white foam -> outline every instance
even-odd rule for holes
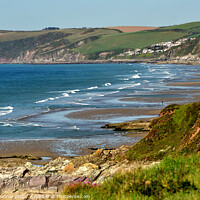
[[[47,100],[54,100],[56,98],[50,98]]]
[[[110,86],[112,84],[110,83],[106,83],[102,86]]]
[[[0,107],[0,116],[2,116],[12,113],[14,108],[11,106],[7,106],[5,107]]]
[[[129,79],[130,78],[125,78],[120,80],[124,80],[128,81]]]
[[[141,85],[141,83],[135,83],[137,84],[132,84],[126,85],[123,87],[117,88],[120,90],[133,87]]]
[[[97,86],[93,86],[95,87],[91,87],[87,88],[88,90],[97,89],[99,87]]]
[[[140,74],[135,74],[137,75],[133,75],[131,78],[135,79],[142,78],[138,75]]]
[[[1,110],[13,109],[13,107],[12,106],[8,106],[6,107],[0,107],[0,111]]]
[[[81,129],[76,126],[72,126],[71,128],[77,130],[78,130]]]
[[[170,72],[168,71],[164,71],[163,74],[170,74]]]
[[[12,125],[8,123],[5,123],[1,126],[10,126],[11,128]]]
[[[89,105],[91,104],[84,103],[80,103],[76,102],[73,104],[84,105]]]
[[[41,127],[43,126],[39,124],[32,124],[32,126]]]
[[[67,93],[62,93],[62,96],[65,97],[69,97],[69,94]]]
[[[39,103],[43,103],[48,101],[48,99],[43,99],[45,100],[42,100],[34,102],[34,103],[38,104]]]
[[[106,95],[113,94],[120,92],[121,91],[115,91],[111,92],[106,94]]]
[[[157,70],[156,69],[149,69],[149,72],[153,72]]]
[[[74,89],[76,90],[69,90],[68,92],[72,94],[76,94],[74,93],[81,91],[78,89]]]
[[[92,98],[93,97],[89,97],[84,99],[79,99],[76,101],[80,102],[88,100],[91,100]]]

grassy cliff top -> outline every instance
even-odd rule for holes
[[[157,160],[161,159],[167,155],[172,154],[172,155],[181,154],[185,154],[193,152],[197,152],[200,151],[200,102],[195,102],[197,103],[192,103],[184,105],[175,105],[177,104],[167,106],[166,108],[162,110],[159,117],[155,119],[151,122],[151,130],[148,135],[135,145],[128,151],[126,156],[130,160]]]

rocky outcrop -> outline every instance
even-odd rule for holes
[[[106,126],[102,126],[102,128],[113,129],[116,131],[127,131],[131,132],[129,131],[136,132],[146,132],[150,131],[150,121],[143,121],[139,120],[141,121],[135,121],[119,123],[109,124],[104,125]]]
[[[33,165],[32,163],[28,162],[24,165],[19,167],[9,168],[1,168],[0,173],[0,187],[1,195],[4,195],[8,193],[11,195],[24,194],[27,199],[27,195],[40,194],[50,195],[51,194],[57,194],[62,191],[65,185],[74,183],[79,182],[85,182],[85,181],[96,184],[101,183],[106,180],[111,178],[115,173],[120,172],[128,171],[140,166],[149,166],[152,162],[133,162],[131,163],[127,160],[123,158],[123,162],[119,161],[125,154],[129,148],[128,146],[123,146],[117,149],[109,150],[97,149],[93,154],[74,158],[70,159],[62,158],[58,158],[41,167]]]

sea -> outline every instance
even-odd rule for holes
[[[151,97],[153,93],[154,98],[163,96],[162,91],[194,89],[194,88],[179,86],[169,86],[168,83],[173,82],[180,82],[195,78],[194,74],[199,74],[200,70],[199,66],[160,64],[155,65],[151,64],[125,63],[122,64],[73,64],[39,65],[27,64],[0,64],[0,142],[12,142],[19,141],[23,142],[30,141],[54,141],[49,143],[52,147],[52,151],[55,151],[61,155],[70,156],[75,156],[80,154],[79,148],[104,148],[108,146],[116,147],[126,143],[133,144],[142,138],[136,137],[124,137],[125,132],[117,132],[100,128],[107,123],[115,123],[140,119],[150,117],[157,117],[154,115],[134,115],[136,116],[111,115],[95,117],[91,119],[86,117],[76,118],[70,118],[68,115],[75,112],[80,112],[88,110],[105,109],[131,108],[146,109],[161,109],[168,104],[149,101],[121,101],[122,98],[135,97]],[[184,94],[174,94],[169,97],[184,97]],[[166,93],[164,97],[168,97]]]

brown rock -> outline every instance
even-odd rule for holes
[[[33,177],[30,179],[29,186],[32,187],[40,187],[38,186],[46,187],[47,185],[47,177],[45,176],[36,176],[38,177]]]
[[[19,180],[19,184],[21,189],[28,189],[29,187],[29,182],[31,178],[29,177],[25,177],[27,178],[20,178]]]
[[[75,170],[75,168],[73,164],[71,163],[68,164],[68,165],[64,167],[63,171],[66,173],[70,173],[69,174],[74,172]]]
[[[104,155],[109,155],[110,154],[110,150],[105,150],[103,151]]]
[[[82,166],[88,168],[88,170],[93,169],[99,169],[99,166],[91,163],[87,163]]]
[[[58,186],[60,181],[61,181],[62,177],[59,175],[53,175],[55,176],[51,176],[49,179],[48,183],[48,187]]]
[[[101,154],[102,156],[103,150],[104,149],[100,149],[96,150],[95,154],[100,156]]]
[[[20,177],[24,177],[27,172],[30,171],[25,167],[18,167],[16,171],[14,173],[15,176]]]

